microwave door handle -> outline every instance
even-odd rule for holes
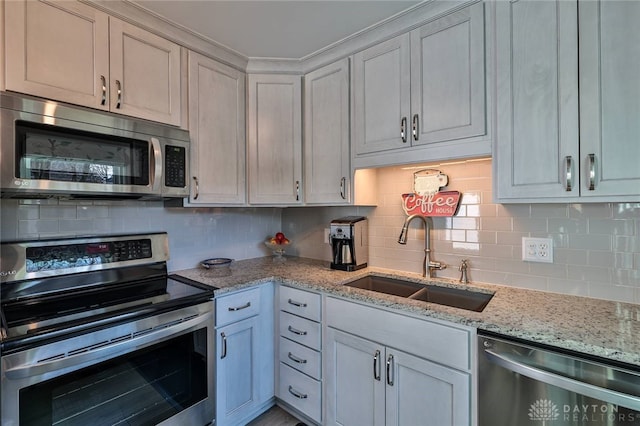
[[[569,377],[539,369],[525,363],[520,360],[516,360],[507,354],[485,349],[484,351],[489,361],[497,365],[513,372],[521,374],[535,380],[573,392],[603,401],[624,406],[636,410],[640,410],[640,401],[637,396],[631,395],[621,392],[604,388],[594,385]]]
[[[157,138],[152,137],[150,138],[151,144],[151,164],[153,168],[153,181],[151,182],[152,190],[155,194],[161,190],[162,169],[163,165],[162,150],[160,142]]]

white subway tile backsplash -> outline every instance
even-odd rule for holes
[[[437,272],[437,276],[455,279],[459,278],[457,267],[463,257],[470,259],[469,275],[472,281],[493,283],[570,294],[640,303],[640,203],[554,204],[494,204],[492,200],[490,160],[433,166],[449,175],[449,186],[445,189],[463,191],[462,204],[455,218],[433,218],[434,229],[431,235],[434,259],[450,264],[447,269]],[[398,167],[378,169],[378,198],[382,203],[368,212],[371,230],[370,253],[370,265],[420,273],[424,245],[422,226],[418,221],[412,224],[407,246],[400,246],[395,243],[405,216],[399,201],[401,192],[411,192],[414,168],[407,170]],[[554,245],[554,264],[543,264],[521,261],[522,236],[552,238]],[[297,220],[291,209],[284,209],[283,223]],[[323,210],[323,219],[317,221],[317,226],[327,226],[331,213]],[[312,223],[313,219],[306,217],[307,223]]]

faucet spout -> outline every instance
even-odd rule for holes
[[[409,226],[412,221],[417,218],[421,219],[423,221],[425,229],[425,247],[424,251],[425,253],[423,265],[423,277],[433,278],[435,270],[445,269],[447,267],[444,263],[433,261],[431,260],[430,237],[430,232],[433,227],[433,222],[431,217],[427,217],[417,214],[406,217],[398,241],[399,244],[405,245],[407,241],[408,231]]]

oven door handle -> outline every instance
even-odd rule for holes
[[[118,338],[106,344],[87,348],[84,352],[47,361],[38,362],[28,365],[22,365],[5,370],[6,379],[21,379],[36,376],[70,367],[80,368],[89,363],[123,354],[127,347],[135,349],[160,342],[177,334],[186,332],[196,329],[206,322],[212,322],[213,313],[209,311],[183,321],[173,324],[175,321],[158,325],[142,335],[133,336],[136,333],[131,333],[129,338]]]
[[[640,411],[640,401],[638,397],[621,392],[604,388],[556,373],[543,370],[527,364],[521,360],[516,360],[507,354],[485,349],[484,351],[489,361],[497,365],[513,372],[521,374],[535,380],[586,396]]]

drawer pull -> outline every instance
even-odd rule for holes
[[[309,395],[300,393],[297,391],[290,385],[288,389],[289,393],[290,393],[295,397],[299,399],[305,399],[309,397],[307,396]]]
[[[297,357],[290,352],[288,352],[288,358],[293,361],[299,364],[306,364],[307,362],[307,360],[306,359],[302,359]]]
[[[102,75],[100,76],[101,80],[101,100],[100,104],[103,106],[106,105],[106,100],[107,90],[106,83],[106,79],[104,75]]]
[[[250,307],[251,306],[251,302],[247,302],[245,305],[237,307],[229,307],[228,310],[234,312],[232,311],[237,311],[245,309]]]
[[[293,333],[297,335],[303,336],[307,335],[307,332],[305,331],[298,330],[292,327],[293,326],[288,326],[288,330]]]
[[[307,306],[307,304],[302,302],[298,302],[291,299],[288,299],[288,303],[297,307],[306,308]]]

